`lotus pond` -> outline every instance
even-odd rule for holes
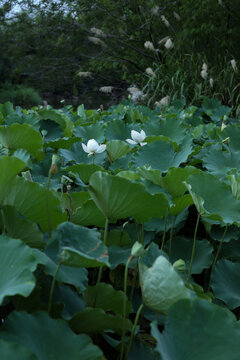
[[[0,105],[0,224],[1,228],[0,243],[0,355],[1,359],[40,360],[160,359],[165,360],[240,360],[240,231],[240,120],[231,116],[231,109],[214,99],[207,99],[198,107],[185,107],[183,101],[176,101],[167,107],[154,110],[128,102],[103,110],[85,110],[83,104],[74,111],[70,105],[57,110],[49,106],[45,108],[38,107],[26,110],[7,103]]]

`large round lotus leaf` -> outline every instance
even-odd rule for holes
[[[240,263],[234,263],[225,259],[223,259],[218,261],[216,265],[213,273],[211,277],[211,286],[216,297],[225,302],[230,309],[233,309],[240,306]]]
[[[15,207],[19,213],[20,213],[25,217],[39,224],[43,232],[48,231],[48,224],[47,205],[46,201],[47,195],[47,190],[39,184],[27,181],[19,177],[15,179],[7,186],[2,187],[0,182],[0,194],[4,188],[5,195],[5,199],[4,201],[6,205],[10,205]],[[61,207],[61,203],[58,197],[54,193],[53,191],[49,191],[49,211],[50,215],[51,229],[54,229],[60,223],[66,220],[66,214],[63,213]]]
[[[123,291],[118,291],[113,288],[112,285],[104,283],[99,283],[99,284],[87,288],[83,293],[83,298],[85,302],[87,307],[101,308],[106,311],[112,311],[116,314],[123,315],[123,302],[125,298],[126,304],[126,316],[130,313],[132,308],[131,303],[127,298]]]
[[[0,340],[0,357],[2,360],[6,360],[15,359],[17,353],[17,359],[20,360],[37,360],[37,358],[35,354],[33,353],[28,349],[27,348],[20,345],[12,342],[8,342],[3,340]]]
[[[214,360],[238,360],[240,357],[239,339],[240,335],[240,327],[234,315],[225,308],[220,307],[202,299],[195,299],[191,301],[187,300],[181,301],[173,305],[169,310],[166,327],[162,334],[158,331],[156,322],[152,324],[152,334],[157,341],[157,350],[161,355],[163,360],[201,360],[205,359]]]
[[[91,139],[95,139],[96,141],[100,143],[104,142],[105,138],[104,133],[104,125],[100,123],[98,123],[88,126],[76,126],[74,130],[74,135],[82,138],[82,139],[84,143]]]
[[[231,149],[237,151],[239,151],[240,149],[240,144],[239,140],[240,136],[240,128],[239,124],[233,124],[235,125],[228,126],[222,131],[220,135],[222,140],[223,140],[229,137],[230,138],[229,143],[230,150]]]
[[[191,148],[191,144],[188,144],[182,148],[179,152],[174,152],[174,146],[169,142],[160,140],[155,142],[148,144],[142,147],[136,154],[133,158],[133,164],[138,167],[147,166],[151,167],[151,169],[159,170],[165,172],[171,167],[178,167],[182,163],[186,161],[188,157],[192,150]]]
[[[226,177],[228,171],[232,169],[239,169],[240,167],[240,159],[239,152],[233,152],[235,151],[227,152],[223,152],[221,146],[219,145],[211,146],[205,154],[202,159],[203,161],[203,166],[211,173],[220,178]]]
[[[88,268],[93,267],[104,265],[109,265],[108,260],[108,253],[106,247],[101,240],[101,234],[95,229],[89,229],[85,227],[76,225],[70,222],[66,222],[59,225],[58,230],[60,234],[60,242],[62,250],[60,257],[63,264],[68,266],[79,267],[84,267]]]
[[[45,245],[43,234],[39,229],[36,223],[31,222],[30,220],[26,219],[22,216],[21,217],[13,206],[3,206],[2,209],[4,216],[4,222],[5,230],[9,236],[15,238],[20,239],[26,244],[31,247],[43,249]]]
[[[5,235],[1,235],[0,238],[0,271],[1,275],[0,282],[0,304],[2,303],[5,296],[10,296],[18,294],[22,295],[26,297],[30,294],[35,286],[35,279],[32,273],[34,272],[37,266],[37,261],[32,249],[25,245],[21,240],[13,239]]]
[[[223,222],[227,224],[239,223],[240,206],[240,202],[232,195],[230,187],[223,183],[214,176],[203,172],[201,172],[191,175],[187,181],[187,186],[193,198],[194,202],[197,207],[199,212],[207,216],[210,215],[216,216],[216,219]],[[200,206],[196,201],[195,194],[200,202]]]
[[[106,157],[106,153],[105,152],[98,154],[94,156],[88,157],[88,154],[83,150],[81,142],[78,142],[73,145],[71,149],[67,150],[68,149],[60,149],[59,151],[59,155],[63,157],[65,162],[65,164],[74,162],[77,164],[83,163],[90,164],[94,163],[95,164],[99,165],[103,165]]]
[[[197,274],[201,273],[204,268],[209,268],[211,265],[213,260],[212,251],[213,253],[213,248],[210,242],[206,240],[196,240],[196,246],[194,259],[192,267],[192,274]],[[193,243],[193,239],[189,239],[182,237],[174,237],[172,247],[172,260],[173,262],[179,259],[183,259],[186,265],[186,269],[188,269],[190,264],[192,249]]]
[[[80,164],[69,166],[63,169],[64,171],[71,172],[78,175],[82,181],[86,184],[88,183],[91,176],[94,172],[99,171],[106,171],[100,166],[92,163],[90,164],[82,163]]]
[[[72,147],[74,143],[81,141],[81,138],[77,137],[71,137],[69,138],[59,138],[46,142],[44,142],[44,147],[51,147],[55,149],[68,149]]]
[[[0,167],[1,171],[0,182],[0,201],[4,200],[3,199],[4,191],[5,187],[4,186],[6,185],[13,179],[24,169],[26,165],[25,162],[15,157],[5,156],[1,156],[0,159]]]
[[[75,333],[85,333],[92,334],[103,333],[104,331],[111,330],[121,335],[123,331],[123,325],[125,322],[125,328],[127,332],[131,331],[132,324],[130,320],[126,319],[119,315],[112,315],[105,313],[103,309],[87,307],[82,311],[74,315],[72,319],[69,323],[71,327]]]
[[[148,136],[153,135],[162,135],[167,137],[177,142],[177,143],[181,143],[186,135],[186,130],[177,117],[173,116],[160,122],[154,121],[149,122],[149,121],[144,124],[143,128]]]
[[[132,345],[131,350],[128,357],[128,360],[137,360],[135,359],[142,360],[161,360],[160,354],[148,344],[148,342],[145,343],[135,340]],[[150,344],[150,340],[149,338],[149,342]]]
[[[108,141],[113,140],[120,140],[124,141],[128,138],[130,137],[131,130],[132,130],[129,126],[124,123],[124,121],[119,120],[115,120],[110,122],[109,121],[106,132],[106,139],[107,137]]]
[[[183,210],[187,208],[194,203],[192,199],[191,195],[187,194],[181,197],[172,199],[172,203],[170,208],[169,210],[169,214],[175,216],[176,216],[182,212]]]
[[[69,358],[72,360],[100,360],[102,356],[102,353],[98,347],[92,344],[91,339],[86,335],[77,335],[73,333],[65,321],[59,319],[55,320],[51,319],[45,312],[38,312],[33,314],[29,314],[25,312],[13,312],[7,319],[0,332],[0,338],[20,344],[33,352],[39,360],[51,360],[56,359],[61,360],[65,360]]]
[[[42,149],[42,138],[39,132],[33,129],[33,127],[28,124],[13,124],[10,126],[0,126],[0,144],[9,149],[9,150],[13,150],[21,148],[27,150],[29,154],[34,155],[37,159],[41,159],[43,154]]]
[[[149,269],[141,260],[139,263],[139,269],[141,290],[142,290],[143,303],[150,308],[154,310],[159,312],[166,313],[171,305],[178,301],[182,299],[186,299],[190,297],[190,291],[186,288],[182,279],[178,273],[175,270],[171,264],[164,256],[160,255]]]
[[[130,147],[127,143],[120,140],[111,140],[113,141],[108,142],[106,150],[109,158],[111,162],[113,162],[119,158],[126,155],[127,153],[131,151]]]
[[[74,125],[70,118],[64,113],[60,110],[50,109],[43,109],[38,111],[38,114],[41,120],[51,120],[55,122],[60,125],[63,131],[63,135],[66,137],[68,137],[72,136]]]
[[[189,176],[199,171],[198,169],[192,166],[187,166],[183,168],[177,167],[171,168],[164,177],[161,178],[161,185],[165,188],[166,188],[173,198],[177,198],[183,195],[186,191],[186,187],[183,182],[188,180]]]
[[[100,227],[104,227],[105,221],[105,217],[96,205],[93,200],[89,200],[80,207],[79,207],[72,213],[71,217],[71,221],[75,224],[84,226],[88,226],[92,225]]]
[[[168,207],[168,200],[164,194],[158,194],[152,195],[146,191],[142,184],[134,183],[126,179],[100,172],[96,172],[90,177],[89,187],[89,191],[96,204],[108,219],[123,219],[132,216],[139,222],[143,222],[148,220],[153,217],[162,217],[167,213]]]

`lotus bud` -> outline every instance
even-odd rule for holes
[[[210,86],[213,87],[213,82],[214,84],[213,78],[210,78],[209,81]]]
[[[185,271],[186,266],[185,265],[185,261],[181,259],[178,260],[173,263],[174,270],[175,269],[179,271],[184,273]]]
[[[50,173],[53,175],[57,173],[58,169],[58,166],[57,166],[60,160],[59,156],[55,154],[53,154],[52,157],[52,161],[50,169]]]
[[[42,130],[41,133],[43,137],[44,138],[48,133],[48,131],[46,130]]]
[[[140,243],[137,241],[136,241],[133,246],[131,250],[131,256],[136,257],[138,257],[144,254],[145,252],[144,246]]]
[[[67,186],[67,192],[69,193],[71,190],[71,185],[69,183]]]

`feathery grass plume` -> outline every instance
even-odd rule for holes
[[[134,86],[130,87],[126,90],[131,94],[131,98],[134,103],[135,103],[144,99],[146,96],[140,89]]]
[[[106,45],[102,40],[96,37],[88,37],[88,40],[96,45],[101,45],[99,46],[105,47]]]
[[[154,46],[152,42],[148,41],[147,40],[144,44],[144,46],[147,50],[148,49],[152,51],[156,51]]]
[[[165,26],[168,27],[170,26],[170,23],[169,22],[164,15],[161,15],[161,19]]]
[[[145,70],[148,75],[154,77],[156,76],[155,72],[153,71],[151,67],[147,67],[149,68],[145,68],[147,69]]]
[[[92,73],[91,75],[91,72],[87,71],[85,72],[79,71],[77,74],[78,76],[83,78],[87,78],[91,77]]]
[[[206,63],[203,63],[201,73],[200,74],[203,79],[206,80],[208,76],[208,68]]]
[[[238,70],[235,59],[232,59],[230,62],[232,67],[234,71],[234,72],[238,72]]]
[[[105,93],[111,93],[114,87],[112,86],[104,86],[100,88],[99,91]]]
[[[173,42],[172,41],[170,37],[165,43],[164,45],[166,49],[171,50],[174,46]]]
[[[170,36],[167,36],[163,38],[158,41],[159,46],[160,45],[164,43],[166,43],[167,40],[170,39]]]
[[[90,30],[90,32],[91,32],[98,36],[102,37],[106,37],[106,34],[100,29],[98,29],[94,27],[93,26]]]
[[[177,21],[180,21],[181,19],[180,15],[174,11],[173,14]]]
[[[214,84],[213,78],[210,78],[209,81],[210,86],[213,87],[213,82]]]
[[[159,10],[159,6],[154,6],[151,10],[152,15],[158,15]]]
[[[161,108],[161,107],[169,105],[170,101],[170,96],[167,96],[163,97],[160,101],[156,101],[155,104],[156,106]]]

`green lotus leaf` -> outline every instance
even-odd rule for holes
[[[97,346],[93,345],[91,340],[86,334],[78,335],[73,333],[66,322],[59,319],[55,320],[51,318],[44,312],[37,312],[33,314],[29,314],[25,312],[13,312],[7,319],[0,332],[0,338],[8,341],[15,342],[27,348],[33,352],[39,360],[53,360],[51,359],[66,360],[71,353],[71,360],[100,360],[102,357],[102,352]]]
[[[179,152],[175,152],[173,145],[169,142],[160,140],[155,142],[148,144],[142,147],[136,154],[133,158],[133,164],[137,167],[147,166],[154,170],[159,170],[165,172],[171,167],[178,167],[181,163],[185,162],[192,151],[191,143],[185,144]]]
[[[4,216],[4,221],[5,231],[7,231],[8,235],[13,238],[20,239],[27,245],[31,247],[42,249],[45,245],[43,234],[39,229],[36,223],[34,223],[20,215],[13,206],[3,206],[2,209]]]
[[[25,162],[15,157],[5,156],[1,156],[0,159],[0,167],[1,171],[0,184],[0,200],[2,203],[5,187],[8,184],[24,169],[26,165]]]
[[[179,214],[186,208],[187,208],[194,203],[192,198],[191,195],[187,194],[181,197],[172,199],[172,203],[170,208],[169,210],[169,214],[175,216]]]
[[[220,307],[205,300],[199,299],[195,299],[191,301],[187,300],[180,301],[172,306],[169,310],[167,322],[165,329],[162,333],[159,332],[156,323],[152,323],[152,335],[157,341],[157,350],[161,355],[163,360],[201,360],[205,359],[218,360],[238,360],[240,357],[240,350],[238,341],[240,334],[240,327],[234,315],[225,308]]]
[[[227,172],[233,169],[239,169],[240,167],[240,159],[239,152],[234,151],[228,152],[223,152],[221,148],[221,145],[213,145],[215,146],[211,146],[208,150],[207,153],[205,153],[202,159],[203,161],[203,165],[206,169],[207,167],[208,172],[218,177],[218,178],[222,178],[226,177]]]
[[[108,141],[115,140],[120,140],[124,141],[128,138],[130,137],[131,130],[132,130],[129,125],[127,125],[121,120],[115,120],[110,122],[109,121],[106,132],[106,139],[107,137]]]
[[[67,138],[67,137],[65,138],[58,138],[44,143],[44,146],[47,147],[51,147],[55,149],[68,149],[72,147],[74,143],[81,141],[81,138],[77,137],[71,137]]]
[[[26,124],[13,124],[10,126],[0,126],[0,144],[12,151],[20,148],[26,150],[30,154],[39,159],[43,158],[42,142],[42,138],[39,132],[33,129],[32,125]]]
[[[42,109],[38,111],[38,113],[40,120],[51,120],[55,122],[60,125],[63,131],[63,135],[66,137],[71,137],[74,129],[74,125],[70,118],[60,110],[50,109]]]
[[[37,261],[32,249],[25,245],[22,241],[8,237],[7,235],[0,235],[0,245],[1,249],[0,256],[0,270],[1,274],[0,289],[0,303],[1,305],[6,295],[7,296],[12,296],[18,294],[26,297],[30,294],[35,286],[35,279],[32,273],[34,272],[37,266]]]
[[[47,197],[47,190],[39,184],[27,181],[20,177],[13,180],[9,185],[3,186],[0,185],[0,195],[3,191],[5,193],[5,197],[4,201],[5,205],[10,205],[15,207],[17,211],[23,215],[26,218],[39,224],[43,232],[48,231],[48,220],[46,199]],[[51,229],[54,229],[60,223],[66,220],[66,214],[63,213],[60,205],[60,201],[53,191],[49,191],[49,210],[51,225]]]
[[[130,153],[131,149],[129,145],[127,143],[120,140],[110,140],[112,141],[108,142],[106,149],[108,156],[111,162],[113,162],[119,158],[125,156],[129,151]]]
[[[211,286],[213,290],[215,296],[219,299],[225,302],[230,309],[234,309],[240,306],[240,263],[234,263],[226,259],[220,259],[217,263],[214,269],[211,279]]]
[[[147,192],[142,184],[133,183],[129,180],[114,176],[101,172],[96,172],[90,177],[89,187],[89,191],[93,199],[106,218],[111,219],[123,219],[132,216],[139,222],[143,222],[148,220],[153,217],[162,217],[167,213],[168,207],[168,200],[164,194],[160,194],[152,195]]]
[[[220,221],[226,224],[239,223],[240,203],[232,194],[230,188],[226,184],[222,182],[214,176],[203,172],[200,172],[195,174],[191,175],[187,181],[187,185],[188,189],[199,212],[207,218],[212,216],[213,222],[215,218],[218,222]]]
[[[97,123],[92,125],[86,126],[76,126],[74,130],[74,135],[82,138],[82,139],[84,143],[91,139],[95,139],[98,143],[100,143],[104,142],[105,138],[104,133],[104,125],[100,123]]]
[[[169,116],[168,118],[160,122],[155,121],[147,122],[144,124],[143,128],[146,133],[148,136],[153,135],[162,135],[171,139],[179,144],[183,141],[186,135],[186,130],[177,117],[173,116]]]
[[[186,288],[182,279],[168,260],[164,256],[159,255],[151,267],[147,267],[141,260],[139,263],[140,285],[141,285],[142,295],[144,304],[150,308],[158,312],[167,313],[171,305],[178,301],[182,299],[186,299],[190,298],[190,291]]]
[[[79,207],[72,213],[71,217],[71,221],[75,224],[84,226],[88,226],[93,225],[99,227],[104,227],[105,221],[105,217],[96,205],[93,200],[88,200],[88,201],[84,203],[81,207]]]
[[[106,313],[103,309],[87,307],[82,311],[76,314],[72,318],[69,323],[73,331],[78,334],[81,333],[94,334],[103,333],[104,331],[111,330],[121,335],[123,331],[123,325],[125,322],[125,328],[127,332],[131,331],[132,324],[130,320],[126,319],[119,315],[111,315]]]
[[[237,151],[239,151],[240,149],[239,136],[240,138],[240,127],[238,123],[233,125],[225,127],[224,129],[221,133],[220,136],[222,140],[223,140],[229,137],[229,147],[231,150],[231,152]]]
[[[99,284],[87,288],[83,293],[83,298],[85,302],[87,307],[100,308],[106,311],[112,311],[116,314],[123,315],[123,301],[125,298],[126,302],[126,316],[130,313],[132,308],[131,303],[127,298],[123,291],[118,291],[113,288],[112,285],[104,283],[99,283]]]
[[[108,253],[106,247],[100,239],[101,235],[96,229],[89,229],[69,222],[65,222],[58,226],[58,230],[60,235],[60,239],[61,247],[62,251],[60,257],[61,263],[68,266],[79,267],[85,267],[87,268],[100,266],[105,265],[109,266],[108,259]]]
[[[98,165],[91,163],[92,164],[81,163],[80,164],[69,166],[63,169],[64,171],[71,172],[78,175],[81,180],[86,184],[90,183],[89,182],[89,180],[92,174],[97,171],[105,171],[104,168]]]
[[[204,268],[209,268],[211,265],[213,260],[212,251],[213,253],[213,248],[209,241],[205,240],[196,240],[196,246],[195,255],[192,267],[192,274],[197,274],[201,273]],[[179,259],[183,259],[186,265],[186,269],[188,269],[190,264],[191,256],[192,249],[193,239],[189,239],[182,237],[178,236],[173,238],[172,247],[172,260],[173,262]]]
[[[13,359],[16,357],[16,353],[17,355],[17,359],[20,360],[37,360],[37,357],[28,349],[16,343],[4,341],[5,340],[0,340],[0,356],[2,360]]]

